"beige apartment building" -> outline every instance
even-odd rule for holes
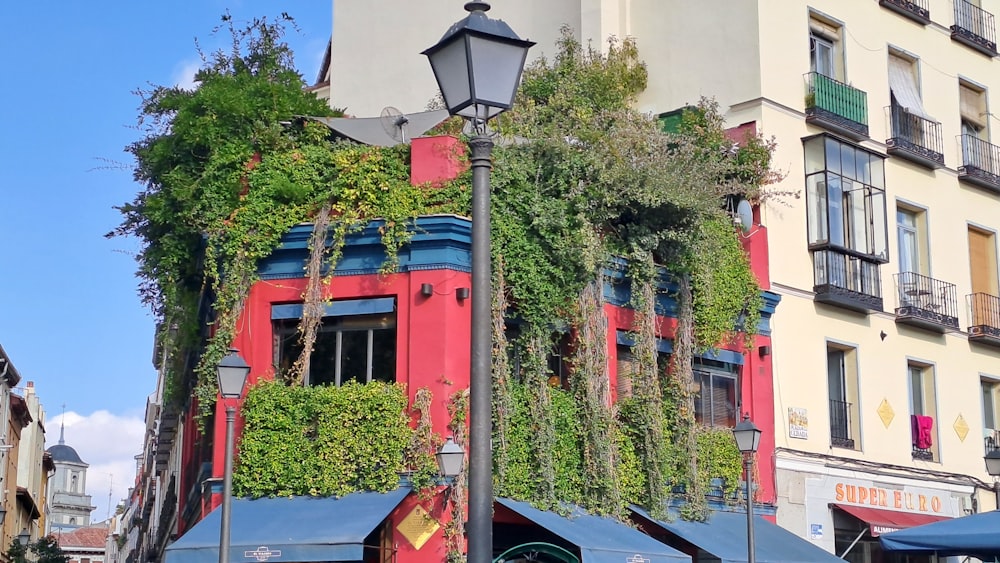
[[[878,559],[877,536],[885,531],[998,507],[993,478],[986,473],[983,456],[997,441],[1000,422],[1000,289],[998,285],[997,239],[1000,222],[1000,143],[1000,124],[990,110],[1000,86],[994,17],[1000,0],[546,0],[496,0],[489,15],[507,21],[520,36],[538,42],[529,58],[552,54],[561,24],[569,25],[583,41],[602,46],[609,36],[633,36],[649,69],[649,87],[638,102],[641,110],[661,115],[710,95],[718,100],[731,127],[749,123],[779,143],[773,164],[786,175],[774,190],[795,194],[763,203],[760,222],[769,228],[772,291],[783,296],[773,324],[778,524],[852,562]],[[376,116],[388,105],[406,112],[422,110],[437,92],[434,79],[422,52],[464,15],[461,0],[387,0],[336,0],[330,66],[330,103],[357,116]]]

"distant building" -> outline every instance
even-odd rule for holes
[[[47,523],[48,533],[55,534],[59,531],[65,531],[90,525],[90,514],[96,507],[91,504],[91,497],[86,492],[86,473],[89,465],[82,460],[74,448],[65,444],[64,435],[64,426],[61,425],[59,443],[46,451],[51,455],[55,468],[55,473],[49,481],[48,496],[48,505],[49,511]],[[103,552],[103,537],[100,544]]]
[[[70,530],[53,532],[59,546],[69,558],[68,563],[103,563],[105,559],[106,540],[108,535],[108,522],[104,522],[92,526],[80,527]]]

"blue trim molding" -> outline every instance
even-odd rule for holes
[[[391,297],[358,299],[334,301],[324,305],[324,316],[335,317],[395,312],[395,298]],[[303,303],[289,304],[271,305],[271,320],[286,319],[301,319],[303,312]]]
[[[729,350],[721,349],[714,350],[710,349],[700,353],[696,353],[694,357],[722,362],[727,364],[741,366],[744,364],[743,354],[739,352]],[[616,344],[632,347],[635,343],[634,340],[628,332],[621,330],[616,330]],[[661,353],[672,354],[672,341],[665,339],[657,339],[657,351]]]
[[[399,252],[399,272],[426,270],[448,270],[471,272],[471,219],[452,215],[435,215],[418,217],[410,227],[413,237]],[[335,276],[378,274],[387,257],[381,238],[381,231],[386,223],[382,220],[374,220],[360,231],[347,235],[341,258],[334,271]],[[258,265],[258,273],[262,279],[283,279],[304,277],[309,253],[308,243],[312,234],[313,224],[301,224],[292,228],[282,239],[278,248]]]

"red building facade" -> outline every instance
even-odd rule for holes
[[[434,433],[448,435],[448,396],[469,384],[471,290],[471,220],[463,217],[445,215],[419,217],[412,241],[400,252],[398,273],[379,274],[385,259],[377,220],[360,233],[349,236],[331,283],[323,288],[329,301],[318,346],[326,346],[337,362],[364,362],[369,379],[392,372],[394,381],[405,384],[412,405],[416,390],[427,387],[435,398],[430,410]],[[704,354],[695,367],[712,396],[698,399],[724,401],[732,404],[702,407],[702,416],[714,417],[715,424],[735,423],[745,411],[764,432],[757,464],[758,502],[774,504],[774,397],[770,356],[770,319],[780,298],[769,290],[766,228],[757,226],[741,236],[761,286],[765,304],[751,350],[738,343]],[[294,324],[299,320],[307,281],[303,274],[313,225],[299,225],[284,237],[281,245],[259,268],[261,278],[249,292],[233,344],[251,366],[249,384],[272,377],[293,351]],[[181,491],[195,487],[207,477],[216,479],[196,505],[189,499],[180,498],[178,530],[181,536],[219,504],[224,463],[225,405],[218,400],[213,425],[203,438],[189,432],[184,435]],[[404,522],[417,506],[438,518],[448,520],[437,499],[422,500],[412,493],[390,512],[378,541],[393,548],[397,562],[441,562],[447,553],[441,528],[416,541],[406,533]],[[622,273],[609,271],[604,310],[607,320],[608,369],[613,397],[621,389],[618,372],[630,345],[627,334],[633,327],[633,311],[626,306],[629,300]],[[416,184],[459,174],[459,165],[453,157],[454,139],[426,138],[413,140],[413,179]],[[660,350],[668,353],[677,321],[668,314],[657,317]],[[339,367],[314,368],[306,383],[343,384]],[[498,508],[496,518],[517,523],[527,518],[506,508]],[[664,293],[658,297],[658,311],[673,311],[670,299]]]

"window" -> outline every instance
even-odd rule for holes
[[[906,113],[934,121],[924,110],[919,86],[917,60],[899,52],[890,51],[888,61],[888,74],[892,106],[901,108]],[[899,136],[894,133],[893,137]]]
[[[372,381],[394,382],[396,374],[396,326],[395,305],[393,297],[333,302],[327,309],[318,331],[310,359],[308,372],[304,374],[304,384],[309,385],[331,384],[339,386],[349,381],[365,384]],[[298,331],[302,305],[279,305],[271,307],[274,326],[274,358],[276,370],[285,371],[291,368],[303,350]]]
[[[987,141],[987,119],[986,95],[984,89],[969,82],[960,81],[959,87],[960,101],[959,107],[963,135],[967,134]]]
[[[75,493],[79,492],[78,489],[78,476],[75,472],[71,476],[70,492]]]
[[[905,273],[910,272],[927,275],[928,271],[928,247],[926,237],[925,215],[924,211],[897,205],[897,226],[899,261],[899,273]]]
[[[570,332],[552,332],[545,366],[548,380],[551,386],[569,389],[571,338]],[[516,322],[508,321],[505,325],[505,336],[508,344],[507,351],[510,372],[513,377],[523,381],[524,375],[523,370],[526,366],[522,364],[522,355],[529,343],[521,341],[522,334],[521,325]]]
[[[983,415],[983,434],[986,453],[995,449],[1000,448],[1000,427],[997,426],[1000,421],[1000,380],[992,379],[981,379],[981,386],[982,405]]]
[[[845,78],[844,73],[842,43],[842,29],[841,25],[831,20],[823,18],[816,14],[810,14],[810,33],[809,37],[810,57],[810,70],[817,73],[843,82]]]
[[[694,362],[693,375],[694,382],[697,390],[694,398],[695,416],[697,422],[703,425],[711,427],[734,427],[738,420],[739,393],[737,383],[737,374],[734,365],[706,359],[696,358]]]
[[[857,444],[858,396],[858,387],[856,353],[854,348],[827,343],[827,364],[831,446],[852,449],[859,449]]]
[[[888,261],[883,157],[826,135],[817,135],[804,141],[805,152],[808,218],[808,241],[811,248],[833,247]]]
[[[994,233],[969,226],[968,233],[970,260],[971,282],[973,293],[985,293],[991,295],[997,295],[997,263],[995,237]]]
[[[910,397],[912,452],[914,459],[933,461],[939,459],[937,447],[936,431],[936,400],[934,386],[934,374],[932,366],[920,363],[912,362],[907,364],[907,369]]]

